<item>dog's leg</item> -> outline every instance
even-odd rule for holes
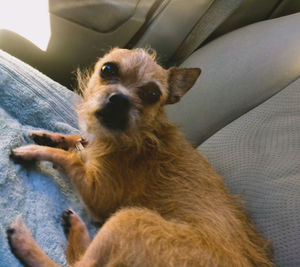
[[[106,190],[110,185],[104,183],[99,175],[95,174],[92,169],[87,166],[82,160],[79,154],[74,152],[66,151],[62,149],[36,145],[26,145],[13,149],[11,153],[11,158],[18,163],[24,163],[37,160],[43,160],[51,162],[73,183],[90,212],[98,221],[104,218],[113,207],[115,208],[116,204],[116,200],[114,199],[114,195],[109,194],[110,190]]]
[[[23,265],[30,267],[58,267],[58,265],[51,261],[49,257],[45,254],[37,244],[26,227],[19,216],[11,225],[7,230],[7,236],[10,247],[12,252],[20,261]]]
[[[79,156],[75,153],[63,150],[63,149],[37,145],[24,145],[26,146],[17,147],[11,151],[11,158],[15,161],[25,162],[36,161],[36,160],[40,161],[44,160],[46,161],[50,161],[57,165],[57,166],[62,168],[62,171],[66,171],[70,167],[72,167],[69,165],[80,160]]]
[[[18,147],[11,151],[11,157],[15,162],[20,163],[35,161],[50,161],[71,180],[79,191],[84,200],[89,197],[90,192],[88,191],[93,187],[89,183],[89,179],[85,179],[86,175],[86,168],[84,163],[78,153],[66,151],[62,149],[45,146],[35,145],[28,145],[24,146]]]
[[[71,135],[67,135],[55,133],[52,133],[44,131],[33,131],[31,132],[30,132],[29,136],[33,141],[39,145],[54,147],[59,148],[66,150],[73,150],[77,148],[79,146],[83,147],[87,145],[87,141],[80,136],[75,134]]]
[[[86,173],[86,168],[84,163],[78,153],[66,151],[62,149],[45,146],[35,145],[27,145],[25,146],[17,147],[11,151],[11,158],[17,163],[24,163],[34,161],[43,161],[43,160],[52,162],[55,167],[64,173],[75,185],[79,191],[79,194],[82,190],[87,195],[81,194],[84,200],[89,195],[88,191],[93,186],[89,184],[89,180],[85,179]]]
[[[205,259],[201,255],[201,243],[193,228],[187,225],[168,221],[155,212],[145,209],[131,208],[121,210],[111,217],[102,227],[87,249],[80,261],[74,264],[74,267],[85,266],[142,266],[146,267],[155,266],[214,266],[209,263],[201,265]]]
[[[80,218],[75,212],[70,209],[64,211],[62,218],[62,222],[64,229],[66,235],[68,239],[68,245],[66,253],[67,260],[69,264],[72,264],[79,260],[79,259],[84,253],[87,248],[91,242],[91,238],[88,231],[86,227]]]

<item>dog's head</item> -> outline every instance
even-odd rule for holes
[[[172,104],[178,102],[183,95],[192,87],[201,72],[199,68],[181,68],[173,67],[167,70],[158,65],[155,60],[155,56],[150,54],[142,49],[137,49],[131,50],[115,48],[98,61],[83,93],[83,102],[78,109],[81,127],[88,133],[98,136],[112,136],[124,134],[132,134],[140,128],[150,128],[159,120],[163,113],[163,106],[167,104]]]

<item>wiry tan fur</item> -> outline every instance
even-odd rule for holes
[[[142,49],[131,50],[115,49],[98,61],[83,94],[83,102],[78,109],[81,126],[90,142],[81,153],[77,153],[44,146],[32,145],[14,149],[14,155],[27,160],[33,159],[53,161],[73,183],[93,218],[106,221],[92,242],[86,229],[75,213],[71,213],[69,243],[67,259],[73,266],[225,266],[273,266],[268,257],[267,243],[255,229],[237,199],[228,192],[223,183],[222,179],[210,166],[204,157],[186,141],[176,127],[167,121],[164,109],[165,103],[175,103],[192,86],[199,74],[199,70],[174,68],[166,70],[159,66],[152,57]],[[111,131],[101,125],[95,116],[97,109],[104,104],[106,96],[115,91],[121,92],[129,96],[133,104],[129,114],[130,118],[129,128],[120,132]],[[56,266],[49,258],[33,256],[42,252],[32,240],[32,245],[25,246],[28,251],[34,250],[35,254],[29,259],[23,256],[24,249],[15,241],[21,232],[16,226],[10,240],[15,255],[31,266]],[[143,105],[135,90],[147,81],[155,81],[163,92],[160,101],[153,105]],[[120,83],[111,84],[101,79],[99,75],[101,66],[108,61],[117,61],[121,67]]]

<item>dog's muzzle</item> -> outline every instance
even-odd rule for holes
[[[96,112],[97,117],[104,126],[110,129],[117,130],[124,130],[128,127],[129,119],[130,102],[129,97],[123,94],[119,93],[115,93],[111,95],[110,95],[108,99],[108,101],[104,106],[104,107]]]

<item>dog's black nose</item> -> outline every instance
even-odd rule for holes
[[[104,107],[97,111],[96,114],[97,118],[100,119],[101,123],[107,127],[111,129],[120,130],[124,130],[127,128],[129,120],[130,101],[129,97],[121,93],[114,93],[108,97],[108,101],[104,106]]]
[[[127,110],[129,108],[130,104],[129,97],[123,94],[119,93],[113,93],[109,98],[109,104],[113,105],[113,106],[119,110]]]

